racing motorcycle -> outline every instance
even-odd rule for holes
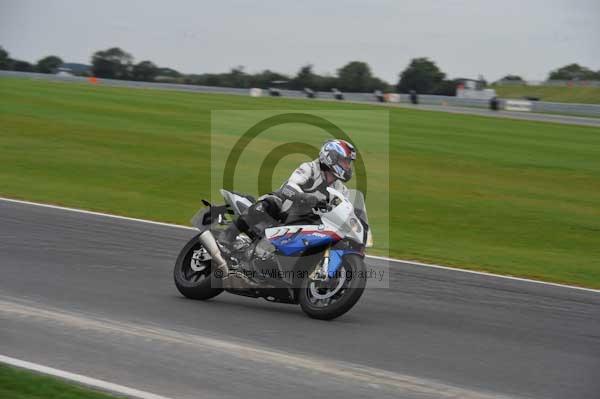
[[[238,217],[246,212],[255,200],[250,196],[226,190],[219,190],[225,201],[225,205],[213,205],[203,200],[205,207],[192,218],[192,223],[199,231],[181,250],[174,267],[174,281],[179,292],[187,298],[204,300],[212,298],[225,291],[233,294],[265,299],[269,301],[300,305],[303,311],[312,318],[328,320],[338,317],[350,310],[360,298],[366,286],[365,248],[372,246],[372,242],[363,193],[351,189],[348,198],[334,188],[328,188],[328,199],[315,208],[304,211],[291,212],[284,224],[279,223],[265,229],[264,236],[251,238],[243,233],[239,234],[232,245],[227,248],[219,243],[219,234]],[[229,273],[243,273],[249,283],[227,284],[228,278],[216,264],[215,259],[225,260]]]

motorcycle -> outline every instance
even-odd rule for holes
[[[328,199],[317,208],[289,214],[284,224],[279,223],[265,229],[264,236],[253,239],[243,233],[238,235],[230,249],[218,243],[219,234],[254,203],[254,197],[220,189],[226,204],[216,206],[204,201],[205,208],[200,210],[192,219],[192,223],[199,231],[181,250],[174,267],[174,281],[179,292],[187,298],[205,300],[215,297],[225,291],[238,295],[260,298],[279,303],[298,304],[309,317],[326,320],[331,320],[344,314],[354,306],[365,290],[367,275],[364,260],[365,248],[372,246],[372,242],[363,193],[351,189],[348,198],[334,188],[328,188]],[[251,284],[230,284],[227,276],[222,275],[222,269],[214,266],[217,260],[225,262],[230,273],[243,273]]]

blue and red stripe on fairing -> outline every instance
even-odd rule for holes
[[[281,235],[269,238],[269,240],[277,249],[280,253],[286,256],[290,256],[298,254],[309,248],[313,247],[330,245],[336,243],[341,239],[335,232],[322,230],[303,230],[301,231],[291,232]]]

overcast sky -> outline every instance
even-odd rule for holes
[[[289,1],[285,0],[242,1],[118,0],[89,1],[85,0],[0,0],[0,44],[15,58],[35,61],[45,55],[56,54],[66,61],[88,63],[94,51],[118,45],[133,55],[137,61],[148,59],[162,66],[169,66],[186,73],[223,72],[242,64],[248,72],[270,69],[294,75],[302,64],[312,63],[318,73],[333,73],[349,60],[367,61],[377,76],[393,83],[412,57],[430,56],[450,77],[476,77],[481,74],[491,81],[510,72],[532,80],[544,80],[550,70],[573,61],[600,70],[600,0],[316,0]]]

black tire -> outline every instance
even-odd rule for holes
[[[299,303],[302,309],[309,317],[324,320],[330,320],[338,317],[349,311],[356,303],[360,298],[363,293],[366,286],[366,269],[363,258],[357,255],[348,255],[343,258],[342,268],[346,269],[347,277],[345,280],[347,285],[344,289],[339,291],[339,297],[331,303],[325,306],[316,304],[311,296],[311,292],[310,288],[311,280],[306,276],[302,282],[299,294]]]
[[[191,239],[184,247],[181,251],[176,261],[174,268],[174,281],[177,288],[180,293],[187,298],[199,300],[206,300],[215,297],[224,290],[215,286],[219,280],[213,279],[213,284],[211,285],[212,272],[211,261],[206,262],[207,268],[200,272],[194,272],[191,268],[191,263],[193,252],[203,247],[199,241],[199,234]]]

